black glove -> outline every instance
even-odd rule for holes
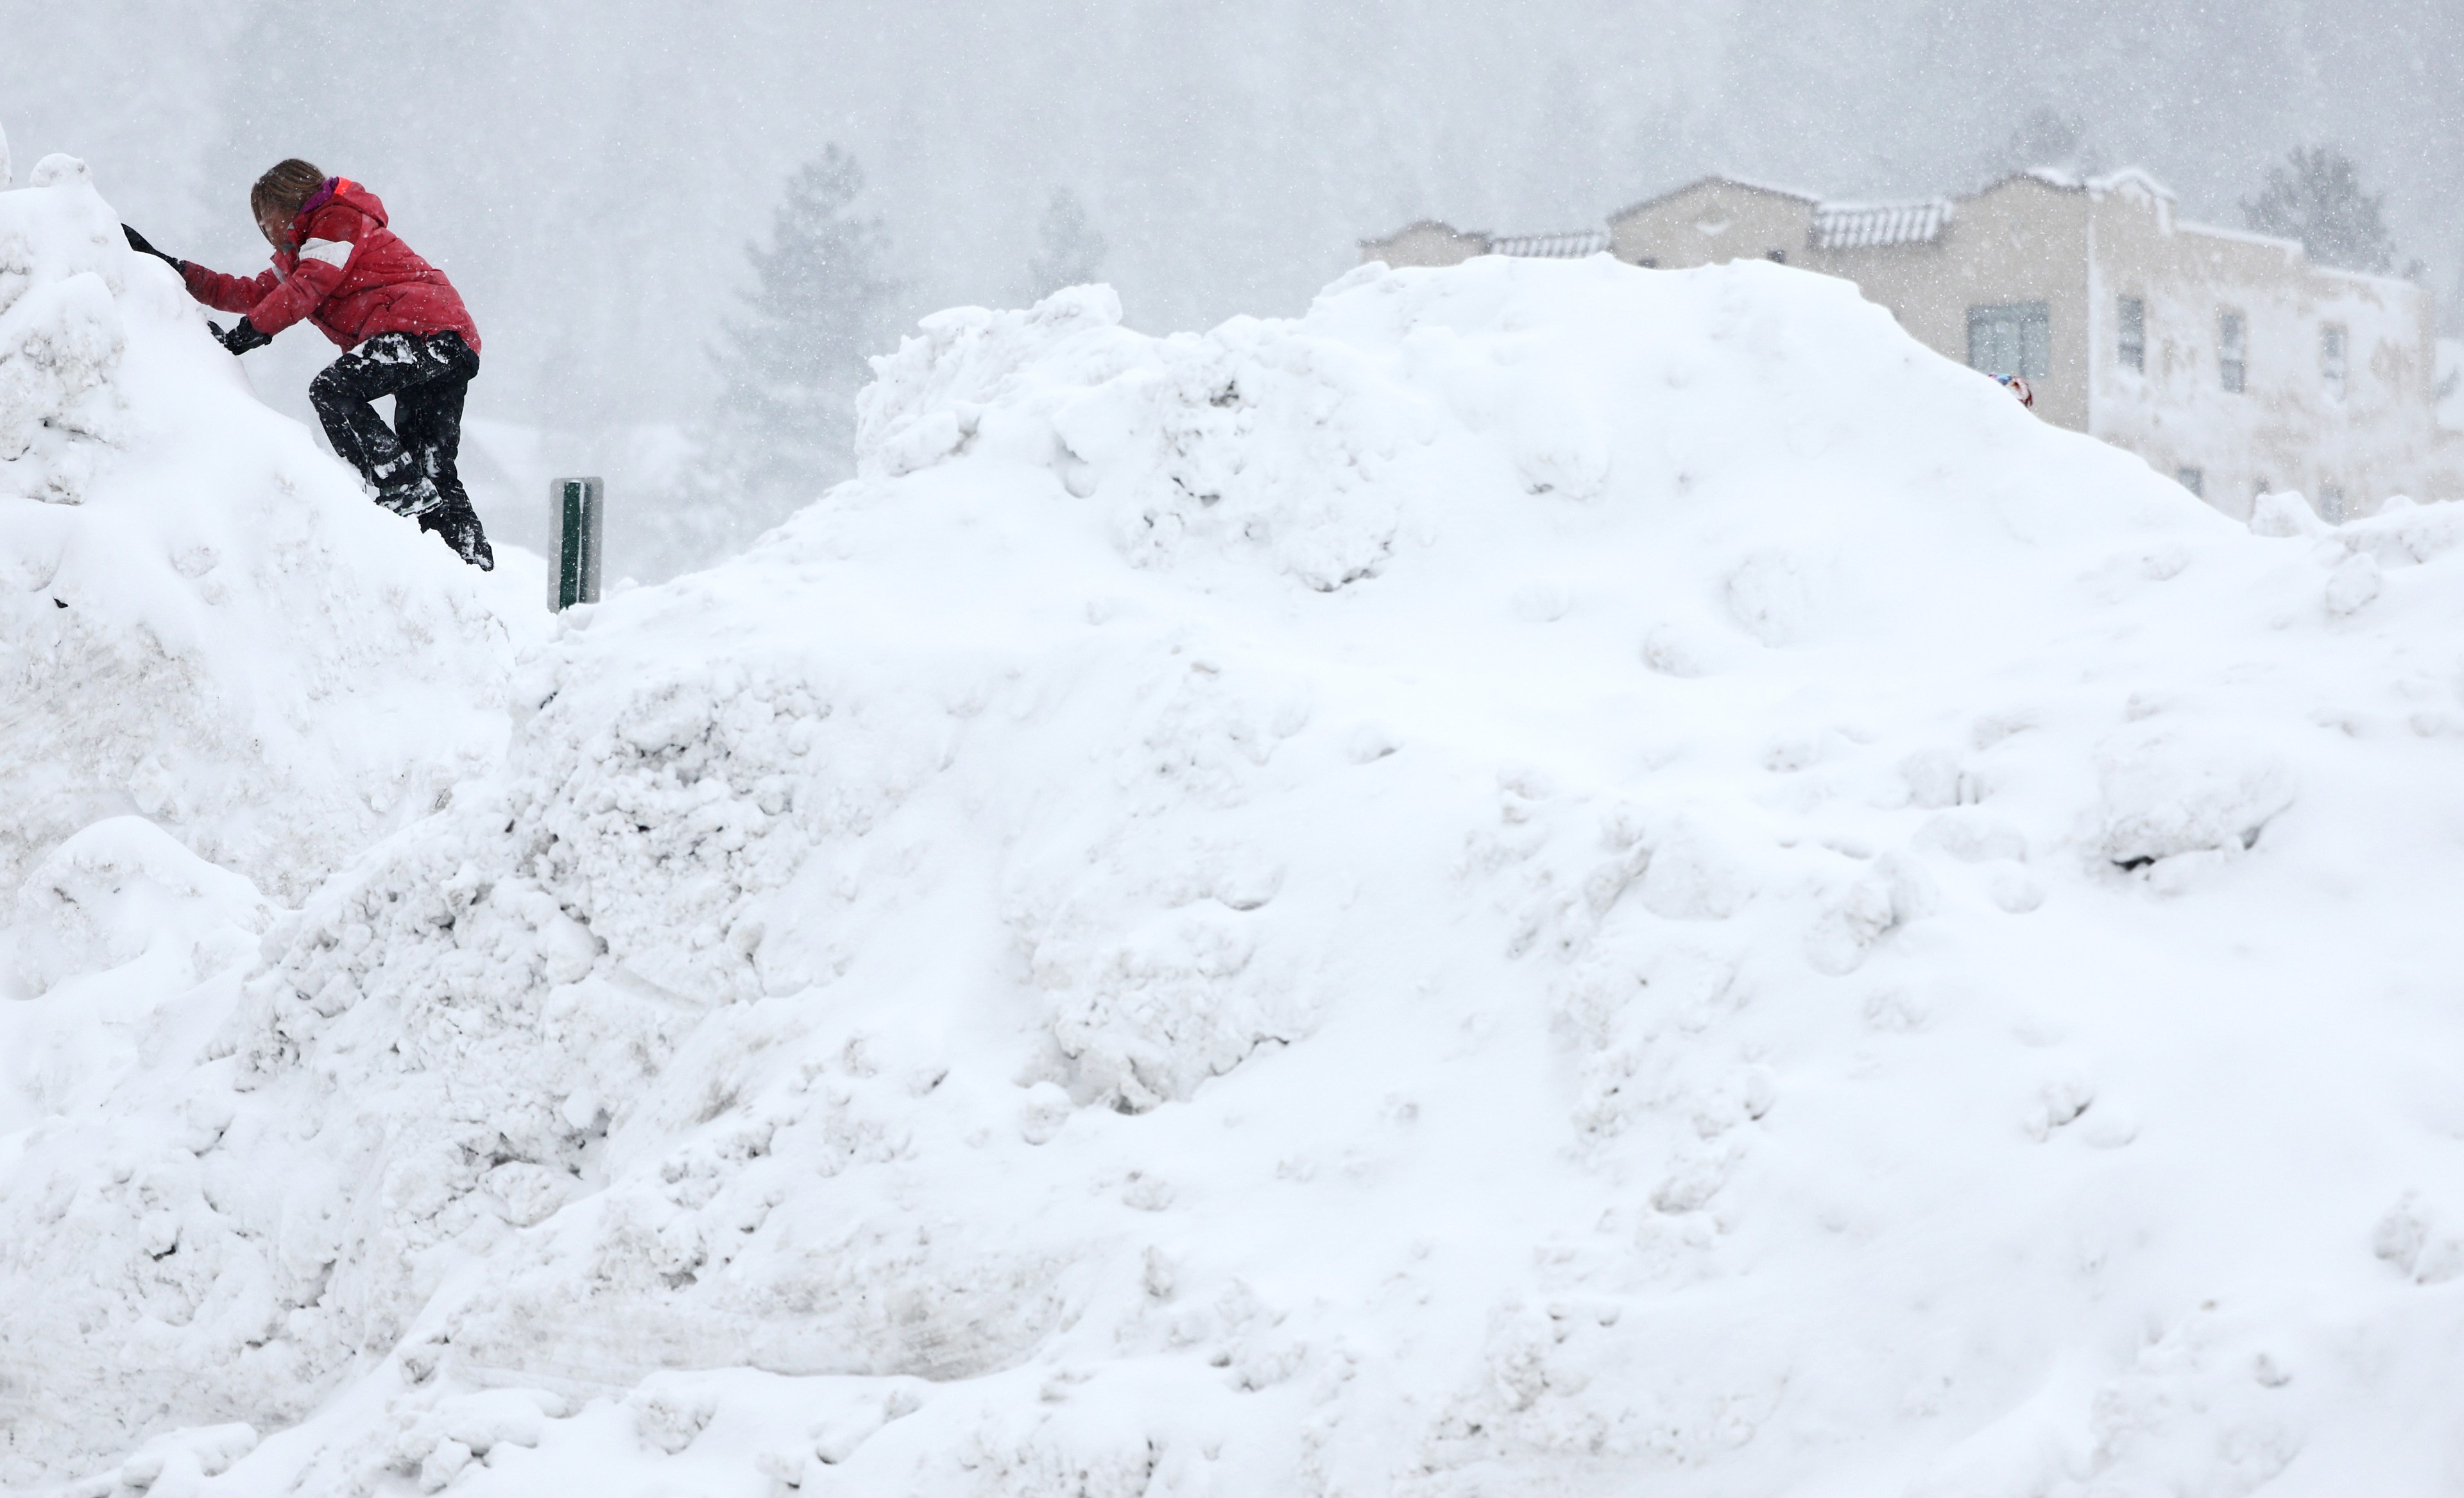
[[[266,346],[273,341],[272,337],[258,330],[248,318],[243,317],[227,332],[209,323],[218,339],[231,354],[239,355]]]
[[[123,223],[122,227],[128,245],[133,251],[161,258],[175,270],[185,274],[186,262],[169,255],[153,246],[137,231]]]

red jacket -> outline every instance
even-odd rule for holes
[[[184,278],[193,297],[222,312],[244,313],[253,326],[270,337],[305,317],[346,351],[378,334],[456,332],[477,352],[481,342],[474,324],[451,282],[389,230],[384,206],[372,192],[347,179],[329,179],[304,204],[292,224],[288,241],[275,251],[273,269],[252,277],[226,275],[192,263],[184,264]]]

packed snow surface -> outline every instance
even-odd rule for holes
[[[5,500],[13,566],[54,527],[344,527],[316,588],[275,567],[230,578],[231,606],[297,620],[196,660],[188,689],[334,745],[326,781],[300,770],[286,859],[133,800],[6,804],[30,860],[12,936],[41,996],[0,1009],[14,1133],[0,1139],[0,1484],[96,1494],[1470,1494],[2431,1495],[2464,1483],[2452,1391],[2464,1381],[2464,927],[2450,911],[2464,864],[2464,516],[2408,505],[2333,531],[2286,496],[2240,528],[2117,451],[2044,427],[1993,385],[1920,348],[1847,284],[1763,263],[1665,275],[1595,259],[1347,275],[1301,319],[1146,338],[1094,287],[1017,313],[948,312],[883,362],[863,408],[862,473],[736,562],[564,615],[551,640],[453,626],[463,595],[402,536],[266,485],[310,451],[235,399],[214,440],[96,452],[80,508]],[[390,740],[495,714],[438,806],[395,826],[343,792]],[[96,252],[91,307],[120,275],[128,399],[210,363],[136,330],[177,320],[140,265]],[[341,708],[282,664],[342,628],[417,632]],[[90,730],[45,697],[38,726],[124,756],[169,735],[140,716]],[[132,638],[169,584],[133,581],[92,606]],[[152,504],[144,465],[195,478],[189,504]],[[49,619],[14,602],[10,649]]]
[[[495,608],[509,585],[463,568],[440,544],[417,544],[305,430],[263,408],[167,265],[131,252],[81,162],[56,155],[35,165],[29,187],[0,195],[0,888],[14,892],[35,862],[87,825],[123,813],[150,819],[199,853],[294,902],[377,832],[410,822],[459,778],[495,762],[506,738],[501,703],[517,640],[539,635],[539,625]]]

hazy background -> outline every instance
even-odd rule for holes
[[[1204,325],[1235,313],[1287,314],[1356,259],[1356,241],[1423,215],[1502,231],[1575,228],[1698,174],[1727,170],[1842,197],[1964,191],[2046,145],[2012,140],[2043,108],[2078,121],[2087,165],[2142,165],[2177,189],[2187,215],[2234,225],[2269,164],[2298,143],[2334,143],[2358,160],[2399,241],[2447,305],[2464,270],[2464,4],[2456,0],[1837,0],[1833,3],[1245,0],[1240,5],[832,0],[741,5],[693,0],[0,0],[0,115],[22,174],[49,150],[78,153],[122,213],[173,253],[241,271],[266,258],[244,209],[247,184],[272,160],[297,153],[375,188],[407,240],[450,269],[487,338],[473,414],[542,430],[541,463],[639,463],[645,425],[688,423],[712,399],[715,325],[748,283],[744,242],[764,234],[785,175],[834,141],[854,153],[893,246],[910,311],[1019,299],[1045,204],[1064,186],[1084,201],[1133,324],[1154,331]],[[305,413],[298,388],[331,350],[297,336],[251,361],[267,398]]]

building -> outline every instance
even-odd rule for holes
[[[1607,229],[1521,235],[1498,235],[1479,231],[1460,231],[1442,223],[1422,219],[1381,239],[1362,241],[1362,262],[1382,261],[1394,266],[1452,266],[1478,255],[1493,253],[1522,257],[1580,258],[1611,249],[1611,235]]]
[[[2315,266],[2296,242],[2184,222],[2162,185],[2135,169],[2079,181],[2044,172],[2013,175],[1969,197],[1855,204],[1725,177],[1707,178],[1621,210],[1607,221],[1607,250],[1629,263],[1670,270],[1758,257],[1852,279],[1924,343],[1986,372],[2025,374],[2042,418],[2131,450],[2228,513],[2246,518],[2258,493],[2298,489],[2330,520],[2367,511],[2389,495],[2464,498],[2464,442],[2440,428],[2431,297],[2410,281]],[[1573,244],[1580,234],[1501,239],[1423,222],[1362,249],[1394,264],[1444,264],[1523,244]]]

